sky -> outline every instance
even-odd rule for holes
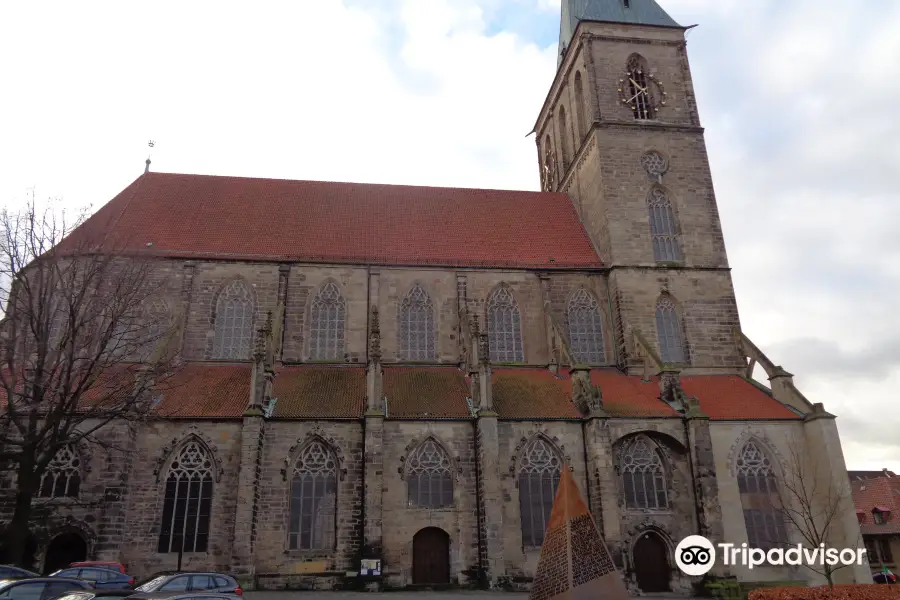
[[[0,195],[4,208],[20,205],[32,192],[70,209],[101,206],[142,173],[152,139],[152,171],[281,178],[537,190],[540,179],[531,129],[555,73],[560,0],[317,0],[313,2],[84,2],[6,2],[0,9]],[[775,362],[789,370],[806,396],[836,415],[849,469],[900,469],[900,248],[895,231],[900,221],[900,118],[894,102],[900,92],[900,3],[892,0],[658,0],[679,23],[699,26],[687,32],[688,50],[744,332]]]

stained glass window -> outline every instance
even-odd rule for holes
[[[310,360],[342,360],[344,352],[345,316],[345,301],[336,283],[330,282],[324,285],[312,303],[310,318]]]
[[[289,548],[303,550],[326,550],[334,547],[336,520],[336,498],[337,476],[336,459],[323,442],[316,441],[309,444],[302,452],[295,465],[291,481],[289,533]]]
[[[428,295],[421,286],[416,285],[401,303],[399,315],[399,355],[402,360],[417,361],[435,360],[435,330],[433,305]]]
[[[524,355],[521,331],[521,321],[520,312],[516,302],[509,289],[505,287],[499,287],[489,298],[487,310],[487,320],[490,360],[494,362],[524,362]]]
[[[181,448],[170,464],[166,480],[164,501],[158,548],[159,553],[177,552],[183,547],[183,552],[206,552],[208,547],[209,529],[213,487],[213,463],[207,448],[197,441],[190,441]]]
[[[245,360],[250,358],[254,316],[254,304],[252,295],[245,282],[236,279],[230,283],[221,291],[216,306],[214,347],[213,352],[213,358],[220,359]]]
[[[655,443],[645,437],[639,436],[625,448],[622,455],[621,465],[624,493],[627,508],[641,509],[668,509],[667,486],[667,478],[662,459]]]
[[[599,364],[605,362],[602,321],[602,317],[595,297],[584,289],[579,289],[570,299],[568,304],[567,315],[570,347],[575,361],[584,364]]]
[[[737,461],[737,478],[749,546],[766,550],[780,546],[787,542],[787,537],[784,516],[781,511],[781,505],[776,476],[770,460],[757,442],[751,440],[743,448]]]
[[[518,482],[523,543],[527,547],[540,547],[543,542],[561,473],[561,462],[555,451],[547,441],[536,437],[524,450]]]

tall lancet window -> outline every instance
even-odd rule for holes
[[[402,360],[417,361],[427,361],[436,359],[434,309],[430,298],[421,286],[416,284],[401,303],[399,314],[399,355]]]
[[[487,308],[487,322],[490,358],[490,362],[524,362],[520,312],[514,297],[508,288],[500,287],[489,298]]]
[[[543,542],[561,473],[561,461],[551,445],[544,439],[536,438],[525,447],[518,479],[520,504],[521,526],[523,545],[527,547],[540,547]]]
[[[656,309],[656,321],[661,361],[668,363],[686,363],[685,355],[684,340],[682,333],[682,326],[675,303],[671,297],[664,295],[659,299]]]
[[[160,553],[178,552],[180,548],[185,552],[207,552],[213,488],[213,463],[207,448],[197,441],[192,440],[183,446],[171,462],[166,479],[158,549]]]
[[[567,315],[570,347],[575,361],[584,364],[599,364],[605,362],[604,344],[602,326],[602,319],[596,299],[586,290],[582,288],[573,294],[568,303]]]
[[[289,531],[289,548],[293,550],[325,550],[333,548],[335,539],[336,514],[337,464],[334,455],[325,444],[319,441],[314,441],[304,448],[295,464],[291,480],[291,489]]]
[[[564,174],[570,164],[571,158],[568,134],[568,126],[565,108],[560,105],[558,118],[560,141],[562,164],[562,169]]]
[[[643,436],[638,436],[632,443],[627,446],[622,454],[621,466],[626,508],[659,510],[668,508],[666,471],[658,448],[655,443]]]
[[[757,442],[752,440],[743,447],[736,464],[738,485],[747,533],[749,546],[766,550],[779,547],[788,541],[777,483],[776,475],[769,458]]]
[[[454,505],[451,463],[450,458],[440,445],[433,439],[428,439],[416,449],[407,461],[408,497],[409,506],[413,507],[432,508],[448,507]]]
[[[681,261],[681,254],[678,240],[677,227],[673,205],[665,190],[659,187],[654,187],[648,198],[650,229],[655,261]]]
[[[254,308],[253,297],[245,282],[238,279],[228,284],[220,293],[216,304],[213,358],[220,359],[245,360],[250,359],[251,343],[253,332]]]
[[[579,147],[588,125],[585,120],[584,108],[586,100],[584,96],[581,71],[577,71],[574,80],[574,99],[576,123],[573,125],[576,132],[576,148]]]
[[[331,282],[325,284],[311,305],[310,324],[310,360],[339,360],[343,358],[344,352],[345,317],[345,301],[335,283]]]

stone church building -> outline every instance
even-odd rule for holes
[[[692,581],[675,567],[673,549],[687,535],[760,547],[802,541],[778,513],[779,489],[796,455],[825,458],[839,481],[849,485],[834,417],[795,389],[791,374],[769,360],[742,331],[686,51],[684,31],[654,0],[563,0],[558,71],[534,125],[543,192],[527,192],[144,173],[82,226],[127,238],[135,255],[154,259],[162,286],[149,310],[171,320],[182,367],[155,400],[157,416],[126,440],[130,454],[74,446],[57,456],[38,501],[55,509],[36,541],[35,566],[42,569],[75,558],[123,561],[137,577],[176,566],[181,548],[184,568],[229,571],[256,588],[336,588],[353,584],[364,560],[380,560],[381,575],[366,579],[373,588],[443,584],[527,588],[533,576],[560,472],[567,468],[578,483],[629,589],[687,591]],[[812,578],[807,570],[716,566],[714,573],[752,580]],[[857,546],[859,527],[850,498],[831,532],[833,546]],[[838,579],[868,581],[866,566],[839,571]],[[756,365],[766,372],[765,385],[750,379]]]

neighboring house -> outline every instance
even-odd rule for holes
[[[885,469],[881,477],[851,480],[851,484],[857,516],[873,574],[885,566],[894,571],[900,558],[900,478]]]
[[[175,567],[182,547],[185,569],[217,569],[255,578],[261,586],[341,587],[363,559],[382,559],[385,584],[527,584],[534,575],[560,473],[570,468],[629,586],[648,592],[690,589],[691,581],[674,566],[673,549],[688,534],[765,547],[789,541],[775,505],[793,456],[821,459],[842,477],[846,470],[834,417],[799,393],[789,372],[770,361],[742,332],[685,45],[685,31],[652,0],[563,0],[560,67],[535,124],[543,192],[529,192],[258,179],[146,172],[92,216],[79,232],[103,231],[134,244],[128,251],[157,261],[162,289],[148,311],[167,316],[180,332],[179,351],[185,366],[158,400],[158,415],[129,438],[132,459],[75,446],[60,453],[41,486],[41,502],[58,502],[60,520],[43,522],[35,559],[46,565],[60,556],[123,561],[139,576]],[[847,498],[832,536],[838,544],[855,544],[860,531]],[[786,580],[796,576],[790,568],[732,569],[740,580]],[[867,570],[844,569],[838,580],[868,579]],[[771,389],[750,381],[754,366],[761,367]]]
[[[848,471],[848,476],[851,481],[864,480],[887,477],[898,477],[897,474],[887,469],[883,469],[879,471]]]

